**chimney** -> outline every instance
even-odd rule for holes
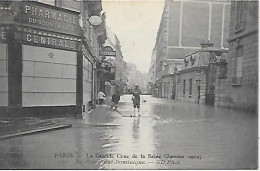
[[[215,46],[214,45],[214,43],[211,43],[209,39],[207,42],[205,42],[204,39],[200,45],[201,45],[201,48],[206,48]]]

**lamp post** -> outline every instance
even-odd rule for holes
[[[200,85],[201,79],[199,77],[197,80],[196,78],[196,83],[198,91],[198,97],[197,95],[198,100],[198,104],[199,104],[200,98]]]
[[[92,74],[92,97],[93,101],[92,104],[95,108],[96,103],[96,99],[97,89],[96,91],[97,83],[97,75],[96,60],[94,60]],[[97,15],[92,15],[92,17],[91,15],[87,21],[88,21],[92,27],[93,28],[89,27],[90,31],[91,29],[93,30],[102,23],[102,18]]]

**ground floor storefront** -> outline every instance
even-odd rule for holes
[[[8,24],[0,22],[0,108],[0,115],[13,115],[17,116],[32,115],[80,115],[94,104],[96,83],[96,75],[94,71],[95,57],[89,48],[83,41],[83,36],[80,31],[80,26],[76,21],[79,17],[79,13],[64,9],[54,7],[50,7],[40,3],[27,1],[29,2],[17,2],[13,5],[21,6],[27,11],[16,11],[23,18],[12,21]],[[61,21],[52,21],[52,25],[46,26],[41,25],[44,19],[38,21],[42,22],[31,23],[32,15],[27,12],[33,8],[44,9],[75,19],[75,22],[67,24],[67,27],[61,27]]]

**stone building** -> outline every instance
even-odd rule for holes
[[[123,70],[122,74],[123,74],[122,78],[123,92],[121,93],[125,94],[127,91],[127,84],[128,80],[127,73],[128,73],[127,68],[127,62],[123,61]]]
[[[257,94],[258,94],[258,1],[232,1],[231,6],[230,22],[229,37],[229,49],[228,68],[227,81],[222,83],[221,82],[221,87],[217,90],[220,94],[218,101],[219,102],[214,105],[244,110],[255,111],[257,110],[258,98]]]
[[[158,91],[158,93],[162,92],[160,93],[162,94],[158,94],[158,97],[166,98],[171,99],[175,99],[176,91],[176,74],[182,67],[183,63],[183,59],[166,59],[168,60],[164,60],[163,62],[165,66],[163,68],[163,74],[161,78],[162,79],[159,79],[160,84],[157,87],[160,91]]]
[[[202,0],[166,0],[159,28],[157,34],[156,42],[155,47],[156,60],[155,61],[156,65],[150,64],[156,66],[156,86],[159,92],[158,91],[159,96],[163,96],[162,88],[159,87],[163,84],[162,79],[164,68],[167,64],[163,62],[168,59],[182,59],[185,55],[200,49],[200,42],[205,41],[209,41],[213,43],[216,48],[225,49],[229,48],[227,42],[229,25],[230,1],[228,0],[222,1]]]
[[[137,70],[136,65],[132,63],[128,63],[127,65],[128,77],[128,86],[127,84],[128,88],[128,93],[131,93],[136,83],[136,74]]]
[[[156,95],[154,94],[157,94],[155,90],[156,73],[156,61],[155,63],[156,57],[156,53],[155,49],[153,49],[151,59],[151,63],[149,68],[148,79],[148,93],[149,93],[154,96]]]
[[[110,62],[112,67],[110,71],[114,74],[113,79],[111,76],[110,80],[112,85],[112,90],[111,94],[112,94],[117,90],[122,94],[123,94],[125,87],[126,81],[125,77],[126,73],[126,69],[123,68],[126,67],[126,63],[125,63],[121,49],[121,45],[119,40],[117,36],[108,28],[107,31],[107,39],[105,43],[105,46],[108,46],[112,48],[115,52],[115,56],[113,57],[105,57],[107,58],[106,61]]]
[[[226,79],[227,55],[228,51],[223,49],[212,48],[213,44],[209,43],[203,43],[201,49],[189,54],[185,56],[182,68],[176,75],[176,100],[191,102],[214,105],[215,97],[219,96],[215,90],[218,89],[219,83],[221,80]]]
[[[96,79],[95,68],[99,60],[98,50],[100,45],[104,42],[105,37],[101,40],[104,30],[95,28],[89,23],[89,18],[93,15],[101,16],[102,5],[100,1],[67,1],[45,0],[38,0],[41,2],[33,1],[0,1],[0,36],[0,52],[0,115],[8,114],[29,115],[33,114],[46,115],[54,115],[65,114],[80,115],[91,107],[95,103],[96,87]]]

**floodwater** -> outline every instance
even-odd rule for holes
[[[72,124],[72,128],[37,134],[13,138],[0,141],[0,168],[5,169],[253,169],[258,167],[258,118],[257,114],[250,113],[190,103],[178,102],[172,100],[155,98],[148,96],[141,97],[147,101],[141,103],[140,116],[130,117],[134,112],[131,101],[131,95],[123,95],[119,105],[118,113],[113,110],[108,106],[101,106],[96,112],[86,116],[84,120],[78,119],[66,119],[64,122]]]

